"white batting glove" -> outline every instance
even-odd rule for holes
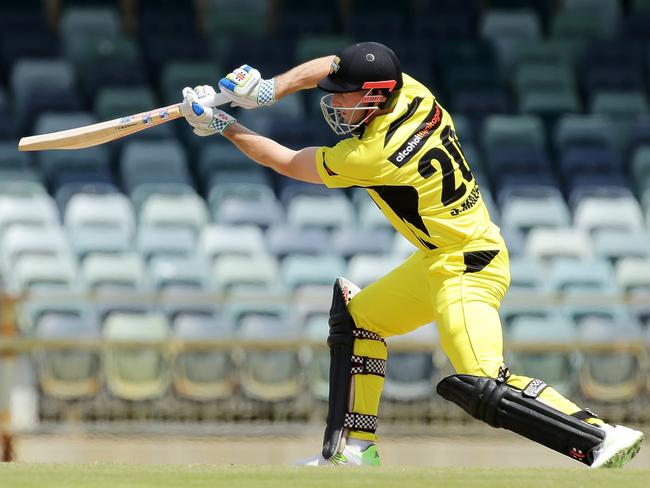
[[[185,87],[182,92],[184,99],[179,109],[187,121],[193,128],[194,133],[201,137],[217,134],[223,135],[223,132],[231,125],[236,122],[236,119],[225,112],[216,108],[212,108],[201,105],[199,100],[203,98],[215,95],[215,91],[210,85],[204,85],[193,88]]]
[[[276,102],[275,95],[275,77],[267,80],[262,79],[259,71],[248,65],[243,65],[227,75],[219,81],[219,85],[221,92],[227,95],[232,101],[231,106],[239,106],[248,109],[271,105]]]

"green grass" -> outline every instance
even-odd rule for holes
[[[554,488],[605,487],[619,486],[628,488],[649,486],[650,470],[590,470],[585,468],[565,469],[541,469],[423,468],[397,467],[348,469],[276,466],[149,465],[108,464],[15,464],[0,465],[0,485],[14,488],[87,487],[97,488],[148,487],[155,488],[178,487],[186,488],[199,487],[255,488],[259,487],[304,488],[314,487],[355,488],[477,487],[485,488],[494,487],[550,487]]]

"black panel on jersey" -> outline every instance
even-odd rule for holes
[[[416,112],[419,106],[423,99],[422,97],[415,97],[410,104],[409,104],[405,113],[391,123],[387,131],[384,141],[384,148],[388,144],[390,140],[394,135],[397,130],[404,122],[412,117]]]
[[[464,252],[464,262],[466,266],[464,273],[473,273],[478,272],[485,268],[498,254],[500,250],[487,250],[483,251]]]
[[[387,159],[393,164],[399,168],[403,167],[407,163],[420,151],[425,144],[428,138],[435,132],[442,122],[443,113],[441,108],[434,99],[433,104],[431,109],[418,126],[404,141],[397,150],[394,151]]]
[[[411,224],[428,236],[428,231],[419,213],[418,205],[419,199],[417,190],[409,186],[372,186],[367,188],[375,191],[379,196],[395,213],[399,217],[403,220]],[[436,246],[428,242],[419,239],[421,243],[430,249],[435,249]]]

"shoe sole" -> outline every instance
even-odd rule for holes
[[[604,468],[620,468],[636,456],[640,449],[644,439],[643,433],[629,446],[624,447],[620,449],[605,462],[601,467]]]

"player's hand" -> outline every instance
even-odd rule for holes
[[[219,81],[219,87],[222,93],[226,94],[232,101],[231,106],[238,106],[249,109],[270,105],[276,102],[275,95],[275,78],[264,80],[258,70],[255,69],[248,65],[243,65],[226,76]]]
[[[236,122],[236,119],[225,112],[215,108],[212,108],[201,105],[199,99],[206,97],[210,97],[215,95],[214,89],[208,85],[204,85],[193,88],[185,87],[182,92],[184,99],[179,109],[187,121],[193,128],[193,132],[200,136],[207,136],[217,134],[222,135],[225,130],[231,125]]]

